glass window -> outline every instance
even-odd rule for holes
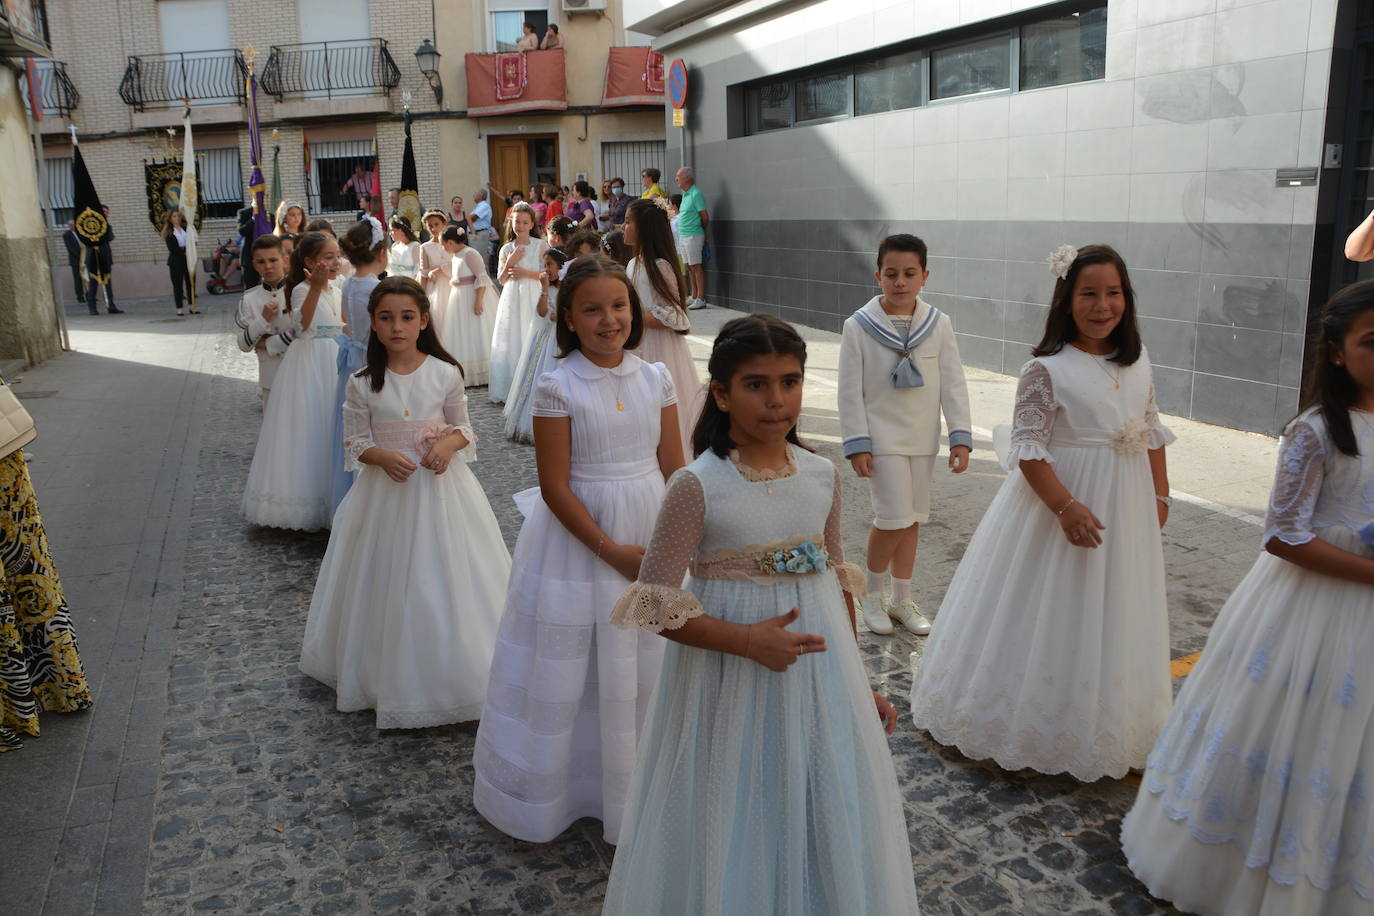
[[[855,115],[862,115],[918,107],[921,101],[921,68],[922,56],[920,52],[913,52],[855,65]]]
[[[1008,89],[1010,85],[1010,44],[1008,35],[997,35],[934,51],[931,55],[931,99],[942,99],[990,91]]]
[[[548,24],[548,9],[536,9],[534,10],[507,10],[492,13],[492,34],[496,52],[508,52],[518,50],[517,42],[523,33],[523,26],[527,21],[533,27],[536,38],[543,40]]]
[[[792,87],[790,82],[782,81],[750,87],[746,94],[747,116],[746,131],[752,133],[789,127],[793,124],[792,97]]]
[[[849,116],[852,95],[850,75],[847,71],[829,73],[796,80],[796,120],[800,122]]]
[[[1030,89],[1105,78],[1107,8],[1102,7],[1022,27],[1020,45],[1020,89]]]

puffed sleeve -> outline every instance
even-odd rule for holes
[[[1277,472],[1266,518],[1266,527],[1263,543],[1276,539],[1293,546],[1308,543],[1316,537],[1311,521],[1323,483],[1327,450],[1324,437],[1308,420],[1300,419],[1293,423],[1281,441]]]
[[[852,595],[863,596],[866,592],[866,579],[862,571],[856,564],[845,562],[841,531],[842,501],[841,479],[839,469],[836,467],[832,505],[825,524],[824,533],[825,547],[842,589]]]
[[[538,378],[531,403],[532,416],[550,418],[561,418],[570,416],[566,392],[561,379],[554,373],[544,373]]]
[[[705,611],[695,595],[681,587],[689,564],[696,551],[704,532],[705,500],[700,480],[687,469],[680,469],[669,481],[657,522],[641,565],[639,577],[622,595],[612,610],[611,621],[617,626],[628,629],[641,628],[654,632],[679,628],[692,618],[704,615]]]
[[[685,332],[690,330],[690,320],[684,310],[669,303],[662,303],[654,292],[652,282],[644,283],[649,295],[641,297],[643,306],[660,322],[666,327],[674,331]],[[657,268],[663,276],[670,288],[677,288],[678,278],[666,260],[660,259],[656,263]],[[637,265],[637,269],[645,269],[641,265]]]
[[[1152,450],[1172,444],[1178,438],[1171,430],[1160,422],[1155,387],[1151,381],[1145,419],[1151,430],[1148,448]]]
[[[1009,451],[1002,465],[1008,470],[1015,468],[1021,460],[1043,460],[1052,464],[1054,460],[1048,449],[1058,405],[1054,398],[1052,382],[1048,369],[1038,360],[1030,360],[1022,370],[1016,394]]]
[[[679,403],[672,375],[664,363],[652,363],[660,378],[661,394],[661,408]]]
[[[451,429],[460,432],[468,442],[459,453],[462,460],[469,463],[475,460],[477,439],[470,420],[463,374],[454,367],[454,384],[446,396],[443,409],[445,420]]]
[[[370,379],[349,376],[345,391],[345,400],[342,410],[344,434],[344,449],[345,465],[344,470],[351,471],[359,470],[362,466],[358,459],[366,450],[375,446],[371,433],[368,399]]]

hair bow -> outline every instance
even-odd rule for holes
[[[384,241],[385,237],[385,233],[379,220],[374,217],[366,217],[370,224],[372,239],[372,244],[374,247]]]

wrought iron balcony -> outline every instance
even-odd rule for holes
[[[183,101],[200,102],[242,103],[245,99],[247,68],[242,53],[234,49],[131,56],[119,89],[121,98],[138,112],[145,111],[149,105],[162,106]]]
[[[35,60],[35,69],[39,83],[37,95],[41,106],[43,116],[56,115],[66,118],[80,105],[80,93],[67,74],[65,63],[46,59]],[[27,84],[27,77],[23,77],[25,83],[23,95],[26,108],[30,106],[30,94]]]
[[[345,41],[305,43],[273,46],[261,74],[261,87],[279,101],[287,94],[324,99],[365,95],[388,94],[400,83],[401,74],[383,38],[371,38]]]

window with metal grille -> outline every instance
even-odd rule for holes
[[[244,186],[240,169],[240,151],[238,147],[201,149],[196,152],[197,170],[200,188],[200,214],[202,219],[235,218],[239,209],[244,206]]]
[[[362,166],[366,177],[370,178],[375,165],[375,141],[370,139],[364,139],[310,142],[311,163],[308,192],[310,214],[355,214],[359,208],[355,187],[350,183],[358,166]]]
[[[619,177],[626,182],[626,194],[637,197],[641,189],[639,176],[645,168],[656,168],[662,173],[666,168],[666,141],[618,141],[602,143],[602,171],[601,180],[608,180]],[[599,187],[599,181],[592,181],[593,187]]]
[[[73,157],[46,157],[43,178],[47,201],[53,226],[64,227],[68,221],[74,218],[72,167]]]

